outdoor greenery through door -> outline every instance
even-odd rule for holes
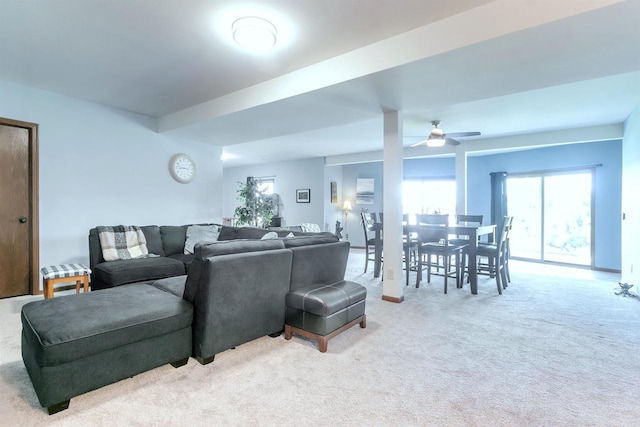
[[[507,179],[507,199],[509,215],[515,217],[510,242],[511,257],[588,266],[593,266],[593,226],[592,222],[593,204],[593,169],[576,171],[552,172],[523,175],[510,175]]]

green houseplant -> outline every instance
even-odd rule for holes
[[[256,227],[268,227],[273,216],[274,206],[272,200],[268,198],[265,190],[261,189],[259,185],[259,181],[252,177],[247,177],[246,183],[238,182],[239,186],[237,199],[242,202],[241,206],[235,208],[236,225],[248,225]]]

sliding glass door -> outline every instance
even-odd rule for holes
[[[593,171],[589,170],[533,174],[525,176],[512,176],[507,179],[508,214],[514,216],[514,224],[510,241],[511,255],[519,258],[591,266],[592,262],[593,230],[592,223],[593,201],[592,193]]]

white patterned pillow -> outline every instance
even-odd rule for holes
[[[184,250],[184,254],[193,254],[195,244],[199,242],[205,242],[210,243],[218,241],[219,231],[218,226],[212,225],[208,226],[196,225],[192,225],[187,228],[185,245]]]
[[[321,232],[321,230],[318,224],[312,223],[301,223],[301,227],[303,232]]]
[[[269,232],[267,233],[261,237],[261,240],[277,239],[278,238],[278,234],[275,232]]]

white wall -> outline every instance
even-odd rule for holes
[[[224,183],[222,211],[224,217],[233,217],[235,208],[241,204],[237,199],[238,182],[246,182],[247,176],[275,176],[275,192],[280,195],[282,203],[281,210],[281,215],[287,225],[298,225],[302,223],[316,223],[323,229],[325,222],[324,218],[325,200],[324,160],[319,158],[231,168],[224,168]],[[296,203],[296,189],[310,189],[310,203]]]
[[[622,240],[621,244],[622,270],[622,282],[635,285],[634,289],[637,293],[640,286],[640,200],[638,196],[638,187],[640,183],[640,103],[626,121],[623,141],[622,182],[622,212],[625,217],[622,221]]]
[[[186,140],[178,140],[156,133],[156,119],[7,82],[0,81],[0,116],[7,118],[39,124],[39,138],[40,262],[41,266],[71,262],[88,263],[88,230],[98,225],[128,225],[167,224],[176,225],[197,222],[220,222],[222,217],[221,198],[222,167],[219,147]],[[191,184],[179,184],[170,177],[168,170],[169,157],[178,152],[185,152],[195,159],[197,166],[197,176]]]
[[[343,228],[344,228],[344,217],[342,209],[343,203],[343,170],[342,166],[330,166],[324,168],[325,178],[324,186],[325,190],[324,202],[324,210],[325,230],[335,233],[336,221],[340,221]],[[337,188],[337,203],[331,203],[331,182],[336,182]]]

